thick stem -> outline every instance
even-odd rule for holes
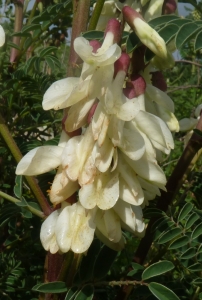
[[[89,13],[90,5],[91,0],[77,0],[73,2],[73,6],[74,12],[73,16],[72,33],[69,61],[68,60],[67,76],[73,76],[74,74],[74,70],[76,66],[78,58],[78,56],[74,50],[74,42],[75,38],[79,36],[81,32],[82,32],[86,31]]]
[[[91,17],[88,28],[89,32],[91,30],[95,30],[100,16],[102,9],[104,5],[105,0],[98,0],[96,3],[96,4]]]
[[[0,116],[0,133],[2,136],[6,144],[13,156],[17,162],[17,163],[21,160],[22,156],[22,155],[18,147],[9,131],[8,127],[5,124],[3,119],[1,115]],[[28,183],[32,191],[39,203],[45,215],[48,216],[52,211],[52,209],[47,200],[36,181],[37,180],[33,177],[29,176],[25,176],[26,180]]]
[[[27,206],[25,206],[23,207],[39,217],[44,219],[45,215],[44,216],[43,212],[40,211],[29,205]],[[21,202],[20,200],[13,197],[1,191],[0,192],[0,196],[16,204]]]
[[[21,31],[23,22],[23,10],[24,0],[17,0],[15,3],[15,19],[14,32],[18,32]],[[12,63],[14,63],[17,59],[20,51],[15,48],[11,48],[10,61]],[[20,45],[20,41],[21,37],[19,36],[14,36],[13,39],[13,43],[17,45],[18,46]]]

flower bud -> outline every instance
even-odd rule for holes
[[[122,9],[123,15],[126,21],[131,27],[144,45],[146,46],[153,52],[158,56],[162,58],[166,58],[167,56],[167,51],[166,46],[164,41],[156,31],[145,22],[139,13],[138,13],[130,7],[126,6]]]
[[[168,14],[172,14],[176,11],[177,7],[176,1],[174,0],[164,0],[164,2],[162,10],[162,14],[164,15]]]
[[[114,64],[114,77],[116,77],[116,74],[120,71],[125,71],[123,72],[127,73],[130,63],[130,58],[128,54],[124,53],[122,53],[120,57]]]
[[[167,85],[162,73],[159,71],[155,71],[157,72],[151,72],[152,76],[152,79],[151,79],[153,86],[154,86],[163,91],[166,92],[167,88]]]

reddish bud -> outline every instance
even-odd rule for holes
[[[163,91],[166,92],[167,88],[167,85],[162,73],[159,71],[155,71],[157,72],[151,72],[152,76],[152,79],[151,79],[153,86],[154,86]]]
[[[93,51],[93,53],[96,53],[97,51],[101,46],[100,42],[96,40],[91,40],[89,43],[91,47],[92,45]]]
[[[137,74],[131,77],[131,82],[134,88],[136,96],[137,97],[145,93],[146,85],[146,83],[144,79],[141,75]]]
[[[119,43],[121,36],[121,24],[118,20],[114,19],[110,19],[107,24],[105,31],[105,35],[103,36],[106,36],[108,32],[109,32],[113,33],[114,37],[114,43]]]
[[[135,10],[132,8],[128,6],[124,6],[122,9],[123,16],[125,20],[133,30],[134,28],[134,20],[135,18],[139,18],[143,20],[144,21],[143,17]]]
[[[130,58],[128,54],[126,53],[122,53],[120,57],[114,64],[114,77],[116,77],[116,74],[120,71],[125,71],[123,72],[127,73],[130,63]]]
[[[163,15],[172,14],[176,11],[177,7],[176,1],[174,0],[164,0],[164,3],[162,9],[162,13]]]

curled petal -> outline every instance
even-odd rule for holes
[[[40,235],[40,239],[43,246],[46,251],[50,251],[52,254],[56,253],[59,249],[59,248],[56,241],[55,232],[55,226],[58,218],[59,212],[57,209],[56,211],[52,212],[43,223],[41,228]]]
[[[33,176],[45,173],[50,171],[54,169],[60,165],[61,161],[61,157],[63,150],[63,148],[58,146],[41,146],[43,147],[38,147],[34,149],[33,149],[24,156],[21,160],[17,166],[16,173],[18,175],[24,175]]]
[[[79,78],[70,77],[68,78],[62,79],[55,82],[51,85],[45,93],[43,99],[42,105],[44,110],[54,109],[56,110],[61,109],[67,107],[67,100],[75,86],[79,83]]]

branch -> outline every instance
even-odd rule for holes
[[[8,127],[6,126],[3,118],[0,113],[0,133],[2,136],[6,144],[13,156],[17,162],[17,163],[22,159],[22,155],[18,147],[9,131]],[[45,215],[49,215],[52,211],[52,209],[47,200],[36,181],[37,180],[33,177],[29,176],[25,176],[26,180],[28,183],[32,191],[39,203]]]
[[[202,85],[187,85],[185,86],[179,86],[171,90],[167,91],[167,94],[170,93],[174,92],[181,89],[196,88],[202,89]]]
[[[202,65],[198,63],[192,61],[186,60],[175,60],[175,63],[186,63],[194,65],[201,67],[202,67]]]
[[[74,42],[75,38],[79,36],[82,32],[86,31],[89,13],[90,5],[91,0],[77,0],[73,2],[73,6],[74,12],[73,16],[72,33],[70,51],[69,59],[68,61],[67,76],[73,76],[74,74],[74,70],[76,66],[78,58],[77,54],[74,50]]]
[[[102,9],[104,5],[105,0],[98,0],[96,3],[96,4],[91,17],[88,28],[89,32],[91,30],[95,30],[96,27],[101,13]]]

